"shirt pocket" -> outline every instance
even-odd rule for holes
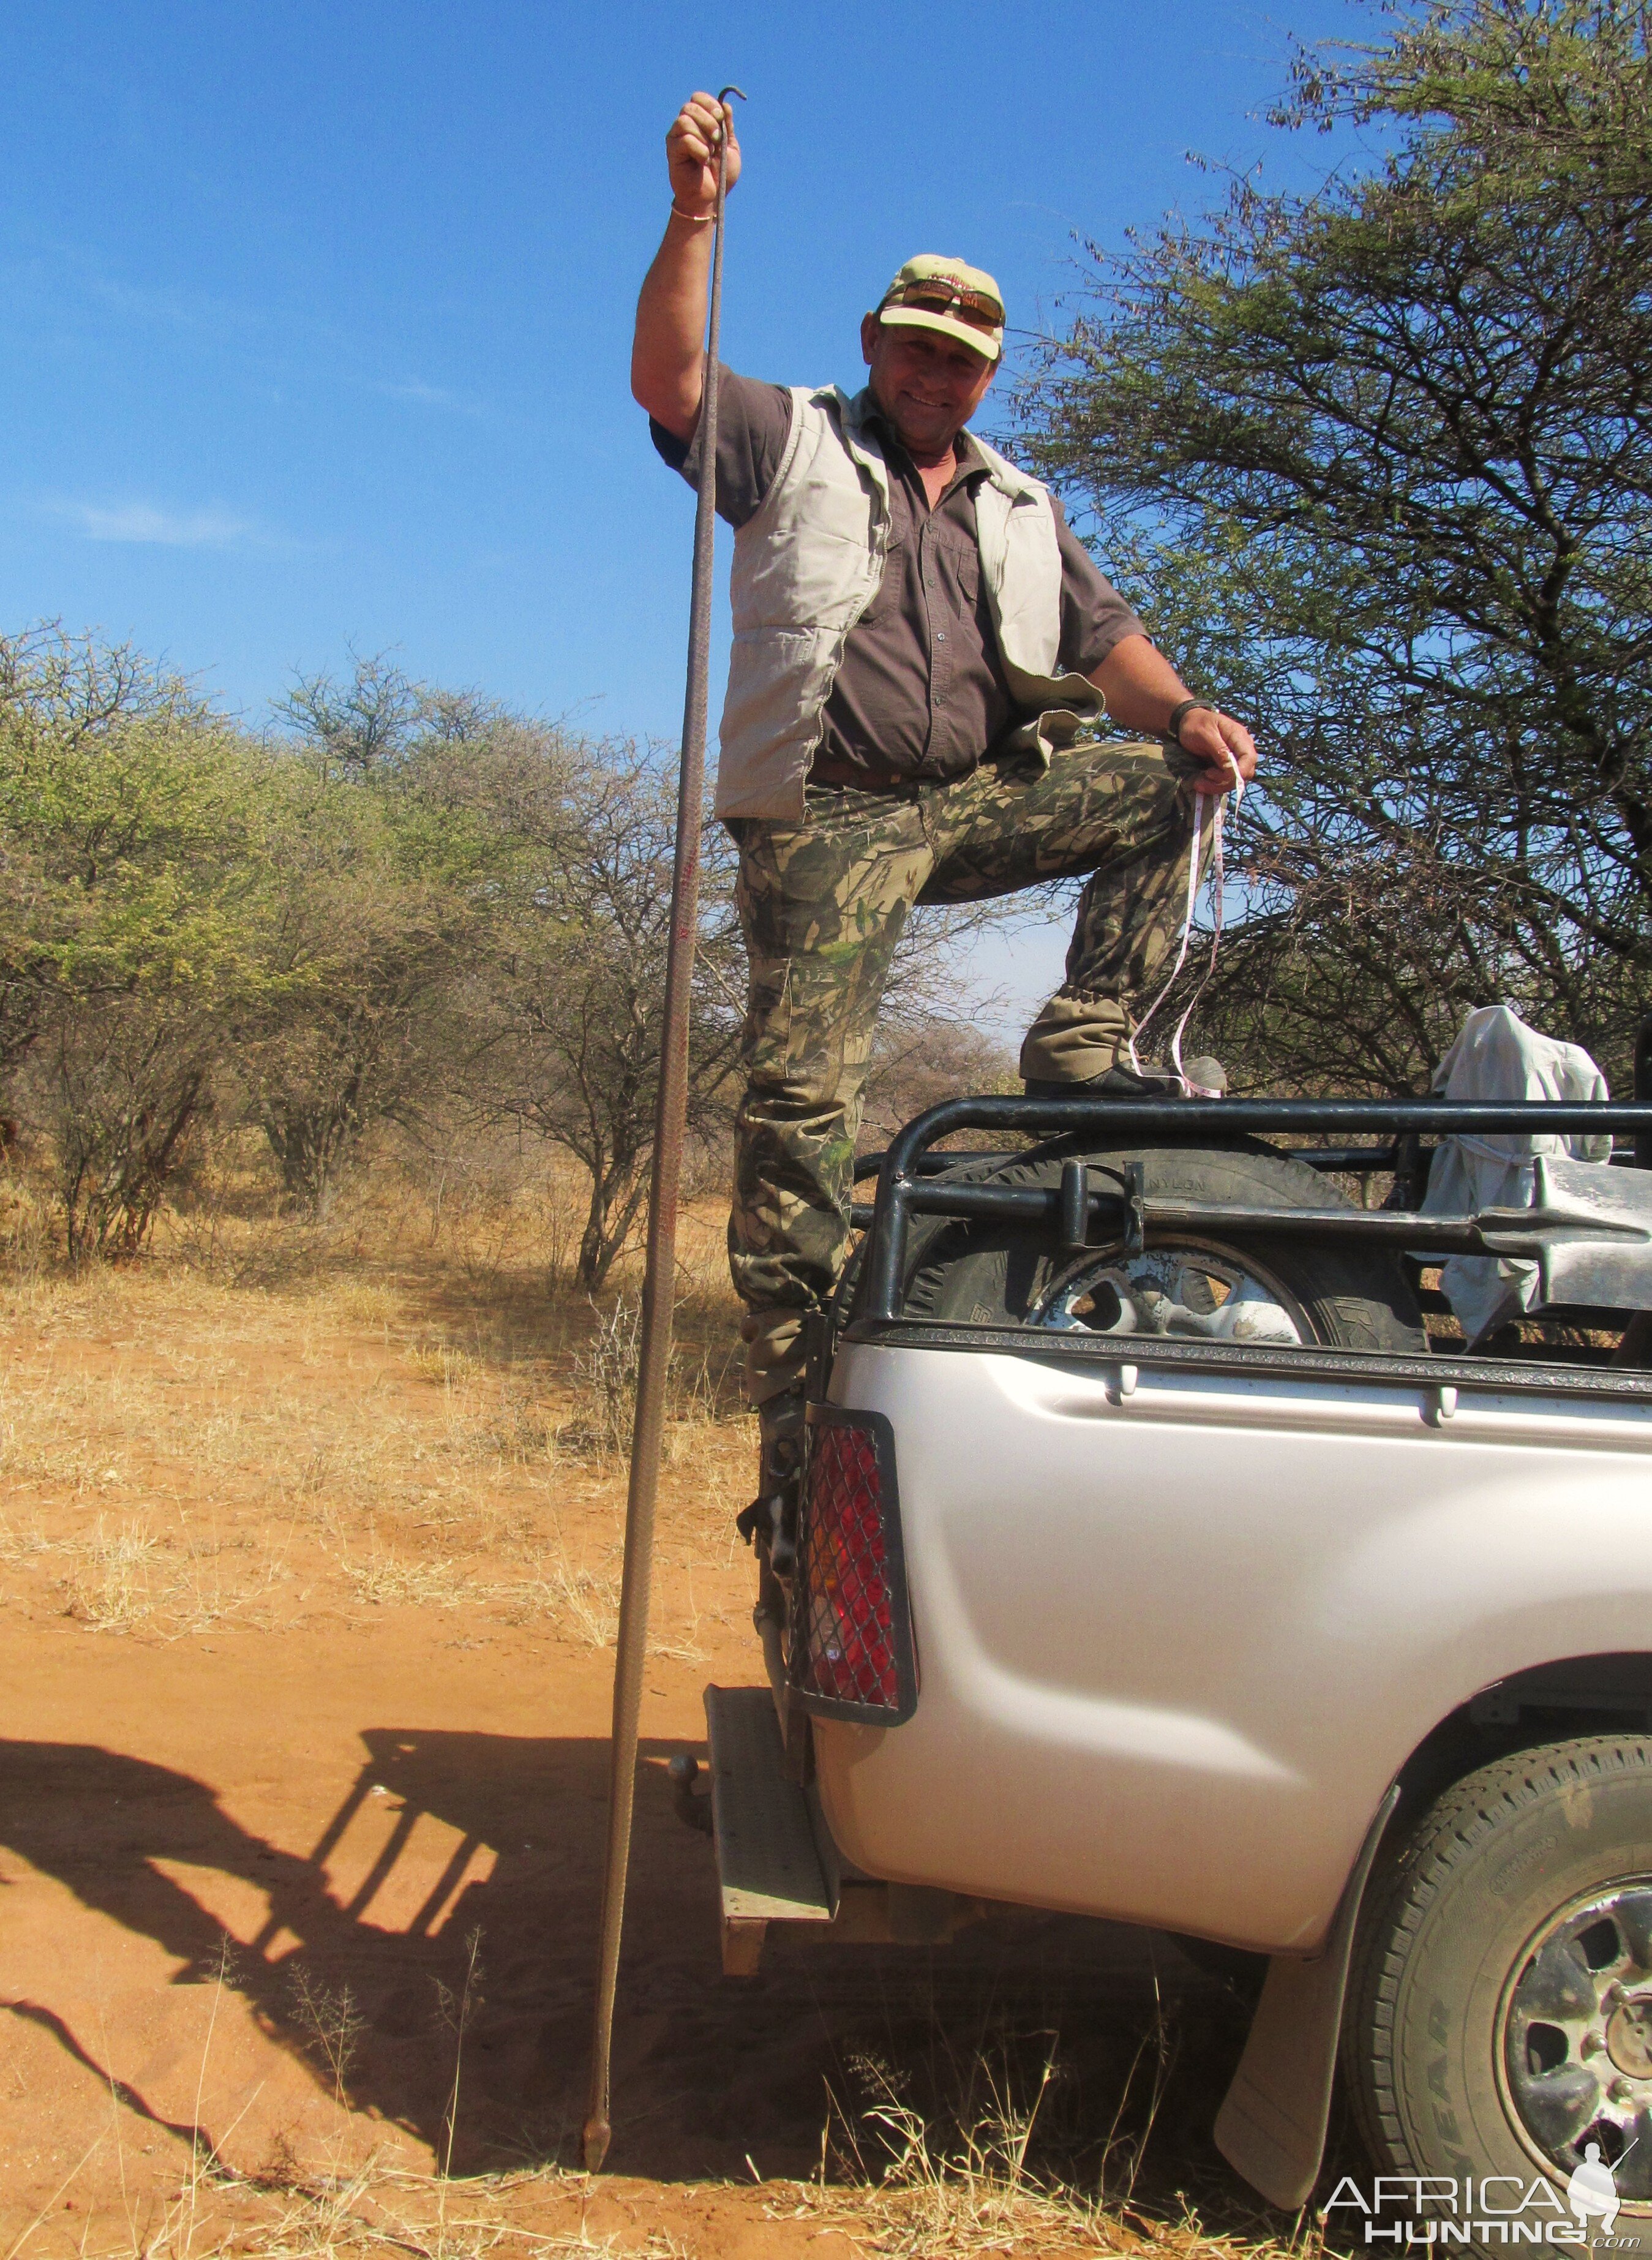
[[[905,547],[903,538],[895,535],[889,543],[882,578],[857,622],[857,626],[878,626],[899,611],[906,568]]]
[[[943,521],[930,527],[928,567],[933,584],[928,595],[932,616],[938,609],[959,622],[972,619],[977,614],[982,583],[979,553],[975,542],[962,530]]]

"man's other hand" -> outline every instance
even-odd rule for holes
[[[714,210],[718,179],[718,147],[723,132],[728,139],[726,186],[732,190],[740,175],[741,158],[729,107],[702,90],[690,97],[668,132],[666,147],[673,202],[681,212],[693,216],[708,215]]]
[[[1202,794],[1220,793],[1233,790],[1236,776],[1248,785],[1255,773],[1258,754],[1250,733],[1243,725],[1223,712],[1196,707],[1186,715],[1180,726],[1179,741],[1184,750],[1206,765],[1194,780],[1196,790]]]

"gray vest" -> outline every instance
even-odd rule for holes
[[[803,816],[805,784],[847,638],[882,582],[890,529],[888,467],[863,418],[876,407],[868,391],[850,399],[836,388],[796,389],[787,448],[762,507],[736,533],[730,584],[733,633],[716,797],[716,814],[796,820]],[[977,440],[989,474],[976,487],[976,538],[1004,671],[1012,695],[1027,717],[1009,740],[1048,757],[1053,746],[1091,735],[1105,708],[1099,692],[1082,676],[1057,673],[1062,567],[1048,490]]]

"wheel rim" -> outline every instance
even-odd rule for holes
[[[1563,1910],[1532,1940],[1518,1964],[1505,2002],[1500,2059],[1506,2099],[1525,2140],[1541,2161],[1564,2178],[1584,2161],[1587,2144],[1598,2144],[1601,2160],[1613,2169],[1620,2199],[1652,2200],[1652,1877],[1638,1876],[1598,1892]]]
[[[1052,1329],[1115,1335],[1227,1340],[1268,1345],[1300,1346],[1317,1340],[1312,1327],[1297,1300],[1250,1256],[1216,1245],[1177,1241],[1150,1244],[1133,1257],[1118,1251],[1083,1260],[1055,1282],[1029,1314],[1033,1324]]]

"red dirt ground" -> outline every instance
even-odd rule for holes
[[[870,2078],[927,2113],[993,2068],[1012,2084],[1060,2037],[1063,2069],[1045,2115],[1055,2170],[1093,2176],[1108,2134],[1139,2117],[1168,2003],[1179,2039],[1154,2140],[1150,2221],[1183,2222],[1182,2190],[1232,2229],[1263,2228],[1214,2156],[1205,2131],[1243,2029],[1232,2001],[1162,1947],[1098,1926],[1006,1913],[942,1950],[776,1946],[755,1982],[720,1978],[711,1848],[673,1816],[663,1761],[703,1737],[702,1686],[755,1679],[746,1562],[724,1539],[750,1448],[742,1424],[690,1431],[667,1479],[657,1655],[648,1670],[628,1930],[618,2016],[613,2152],[599,2185],[578,2174],[606,1779],[611,1651],[591,1646],[532,1582],[554,1534],[563,1563],[611,1564],[622,1500],[619,1474],[475,1446],[504,1353],[483,1344],[461,1384],[408,1352],[407,1292],[377,1328],[333,1305],[135,1280],[76,1301],[36,1293],[0,1313],[6,1371],[5,1731],[0,1758],[0,2256],[308,2249],[395,2236],[404,2249],[485,2249],[496,2228],[710,2256],[863,2252],[895,2232],[842,2178],[843,2144],[817,2192],[830,2092],[852,2121]],[[340,1423],[362,1447],[347,1482],[290,1475],[343,1452]],[[479,1955],[453,2109],[457,2013],[472,1936]],[[397,1603],[388,1563],[456,1602]],[[136,1600],[108,1518],[129,1532],[143,1584]],[[329,2062],[342,2009],[357,2029],[340,2079]],[[1097,2249],[1046,2227],[1028,2249]]]

